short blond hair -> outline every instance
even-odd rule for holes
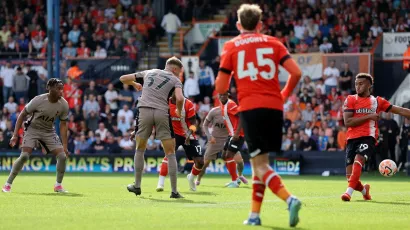
[[[261,21],[262,17],[262,11],[259,5],[255,4],[242,4],[238,10],[237,13],[238,19],[243,29],[250,31],[255,30],[259,22]]]
[[[166,61],[166,66],[170,65],[174,65],[180,68],[184,67],[183,66],[182,62],[181,61],[181,60],[174,56],[170,58]]]

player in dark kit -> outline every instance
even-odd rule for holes
[[[220,68],[216,82],[216,91],[221,94],[228,90],[231,76],[233,72],[237,86],[240,117],[241,122],[250,154],[253,176],[253,189],[251,210],[250,217],[243,223],[249,225],[261,225],[259,214],[266,187],[287,203],[290,216],[289,221],[290,226],[296,226],[299,221],[298,213],[301,207],[301,202],[287,191],[279,175],[273,171],[269,164],[269,152],[279,152],[281,148],[283,119],[283,104],[300,80],[301,72],[295,61],[290,56],[288,51],[281,41],[276,38],[258,33],[262,27],[262,11],[258,5],[242,4],[237,13],[238,17],[237,27],[241,34],[225,43],[221,56]],[[281,65],[290,73],[290,77],[284,89],[280,91],[278,76],[279,65]]]
[[[348,180],[348,187],[346,191],[340,198],[344,201],[350,201],[352,195],[354,190],[361,192],[364,200],[371,200],[370,189],[370,184],[363,185],[360,180],[361,171],[365,163],[370,157],[374,157],[376,148],[376,140],[378,140],[379,130],[378,126],[379,114],[382,112],[389,112],[410,118],[410,110],[405,108],[391,105],[388,101],[380,97],[375,97],[370,94],[373,86],[373,77],[366,73],[360,73],[356,77],[355,86],[357,94],[348,96],[344,103],[344,122],[347,128],[348,126],[347,135],[346,158],[346,176]]]
[[[28,114],[32,116],[24,123],[24,134],[22,144],[22,151],[20,156],[14,163],[10,174],[5,185],[1,188],[3,192],[10,192],[13,181],[23,167],[25,163],[29,158],[37,142],[49,153],[55,154],[57,161],[57,178],[54,187],[54,192],[64,193],[68,192],[62,187],[62,182],[66,167],[66,158],[69,154],[67,147],[67,123],[69,107],[67,101],[62,97],[64,84],[61,80],[53,78],[47,82],[48,93],[37,96],[28,103],[20,114],[17,121],[13,135],[10,141],[10,146],[14,147],[18,139],[18,132],[22,126]],[[56,132],[54,126],[54,121],[58,116],[60,120],[60,124],[61,142]]]
[[[197,137],[195,133],[197,129],[197,125],[196,114],[194,104],[189,100],[185,98],[180,118],[175,112],[176,110],[176,101],[175,94],[173,94],[169,101],[170,114],[173,128],[175,135],[176,146],[175,147],[176,151],[181,145],[183,147],[186,155],[189,160],[193,160],[194,164],[192,168],[191,173],[187,175],[188,182],[191,190],[196,191],[195,177],[200,173],[204,164],[204,158],[202,154],[201,147],[198,141]],[[165,178],[168,173],[168,161],[167,157],[164,157],[160,168],[158,185],[156,190],[160,192],[164,190],[164,184]]]

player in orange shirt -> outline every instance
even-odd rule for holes
[[[181,118],[176,113],[176,101],[175,94],[172,94],[172,96],[169,100],[170,118],[172,122],[172,127],[175,134],[176,150],[181,146],[183,147],[187,157],[189,160],[193,160],[194,162],[191,172],[187,177],[191,191],[196,191],[195,177],[198,176],[201,171],[204,164],[204,158],[202,154],[201,147],[195,134],[197,128],[196,113],[194,105],[190,100],[186,99],[184,101],[183,109],[181,113]],[[168,173],[168,161],[167,157],[164,157],[160,169],[159,175],[159,179],[156,191],[160,192],[164,191],[164,186],[165,178]]]
[[[367,159],[373,156],[375,152],[376,141],[378,137],[378,127],[379,113],[384,112],[391,112],[405,117],[410,118],[410,110],[405,108],[391,105],[388,101],[380,97],[375,97],[370,94],[373,86],[373,77],[365,73],[360,73],[356,76],[355,85],[357,94],[348,96],[344,103],[344,111],[343,116],[346,127],[348,128],[346,136],[347,141],[346,150],[346,176],[348,180],[348,186],[347,191],[340,197],[344,201],[350,201],[352,194],[354,190],[361,192],[363,196],[364,200],[371,200],[370,191],[370,184],[363,185],[360,180],[361,171]]]
[[[244,133],[240,122],[238,106],[233,100],[228,99],[229,94],[230,93],[226,92],[222,94],[219,94],[220,108],[222,117],[229,136],[224,146],[224,150],[222,152],[222,158],[225,162],[226,167],[232,179],[230,183],[226,184],[226,187],[233,188],[239,187],[239,183],[242,182],[245,184],[249,184],[247,180],[242,174],[244,167],[244,163],[242,158],[240,152],[244,144]],[[240,174],[236,173],[238,168],[239,173]]]
[[[258,5],[243,4],[239,9],[237,27],[241,34],[225,43],[221,56],[220,68],[216,82],[216,89],[218,93],[225,93],[229,86],[231,76],[233,72],[237,86],[240,116],[241,123],[244,131],[250,154],[253,174],[253,188],[250,217],[243,223],[249,225],[262,225],[259,215],[266,187],[288,204],[288,209],[290,214],[289,223],[293,228],[299,221],[299,211],[301,207],[301,202],[287,191],[279,175],[273,171],[269,164],[269,152],[279,152],[281,148],[283,119],[283,104],[292,92],[299,81],[301,76],[301,72],[295,61],[291,58],[287,49],[277,38],[265,35],[259,33],[262,27],[262,11]],[[278,77],[279,64],[281,65],[290,73],[290,77],[284,89],[281,92]]]

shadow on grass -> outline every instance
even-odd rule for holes
[[[229,188],[222,186],[206,185],[202,185],[200,186],[212,188],[228,189],[252,189],[252,187],[245,185],[246,186],[241,186],[237,188]]]
[[[200,195],[211,196],[215,196],[219,195],[218,193],[203,191],[198,191],[194,192],[190,192],[186,194],[193,195]]]
[[[182,203],[199,204],[208,204],[212,205],[213,204],[217,204],[214,202],[204,202],[206,201],[197,202],[193,200],[187,199],[186,198],[176,199],[168,198],[160,199],[149,197],[145,197],[141,196],[140,199],[150,200],[153,201],[163,203]]]
[[[377,201],[373,200],[369,201],[362,200],[358,200],[357,202],[361,202],[365,203],[369,202],[370,203],[383,204],[398,205],[410,206],[410,202],[401,202],[393,201],[389,202]]]
[[[71,197],[84,197],[84,195],[83,194],[75,193],[59,193],[53,192],[55,193],[16,193],[19,194],[26,195],[43,196],[54,196]]]
[[[297,227],[291,228],[292,227],[286,228],[271,226],[261,225],[263,226],[257,226],[259,227],[267,229],[276,230],[286,230],[293,229],[297,230],[295,229],[304,230],[309,230],[306,228]]]

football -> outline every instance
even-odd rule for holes
[[[386,177],[390,177],[396,174],[397,170],[397,166],[396,166],[395,162],[389,159],[386,159],[381,162],[379,166],[379,170],[380,174]]]

